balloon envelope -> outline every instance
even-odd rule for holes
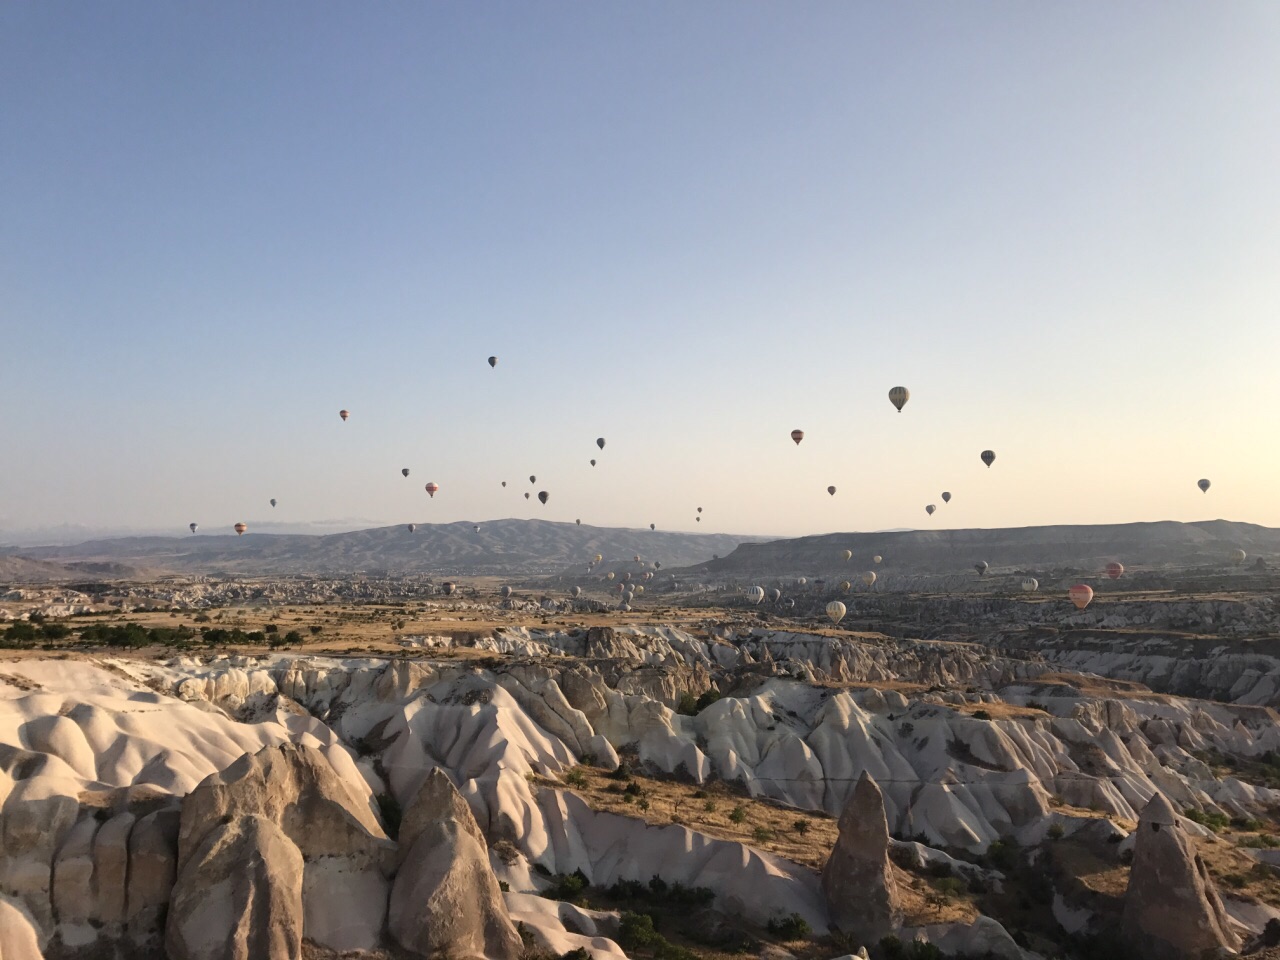
[[[758,604],[764,597],[764,591],[762,587],[754,586],[747,591],[747,598],[753,603]]]
[[[1089,586],[1082,584],[1078,584],[1071,587],[1068,591],[1068,596],[1078,609],[1082,610],[1089,605],[1093,597],[1093,591]]]
[[[270,505],[274,508],[277,504],[277,500],[273,497],[270,501]]]
[[[791,431],[791,437],[797,445],[804,439],[804,432],[798,429]]]
[[[596,467],[597,462],[594,458],[590,460],[590,465],[594,467],[595,465]]]
[[[845,561],[851,560],[853,555],[852,551],[848,549],[843,551],[842,556]]]
[[[498,358],[495,356],[490,356],[487,361],[491,368],[495,368],[498,361]]]
[[[233,528],[237,535],[242,535],[246,532],[247,528],[246,524],[240,522],[235,524]]]
[[[350,415],[348,410],[344,409],[339,412],[340,418],[344,421],[348,420]]]
[[[1203,492],[1207,492],[1211,485],[1210,481],[1206,479],[1199,480],[1197,485]]]
[[[576,585],[571,589],[570,593],[573,598],[577,598],[581,596],[582,591],[581,587]]]
[[[434,493],[439,490],[439,485],[433,482],[430,482],[425,485],[425,489],[431,498],[434,498]]]
[[[900,386],[896,386],[889,391],[889,398],[891,402],[897,409],[900,414],[904,405],[909,399],[910,394],[907,388]]]
[[[769,589],[768,596],[770,602],[776,603],[781,597],[781,592],[778,588]]]
[[[451,595],[455,592],[456,586],[453,582],[447,582],[447,581],[442,584],[442,590],[445,595]]]
[[[974,564],[974,569],[978,572],[979,576],[984,576],[989,568],[988,562],[980,561]]]
[[[1238,564],[1243,563],[1247,557],[1247,553],[1242,549],[1237,548],[1232,554],[1234,562]],[[193,533],[195,526],[193,523]]]
[[[1118,562],[1114,561],[1108,563],[1105,568],[1107,576],[1114,580],[1120,578],[1124,572],[1124,566]]]
[[[949,503],[952,496],[950,492],[942,492],[941,497],[944,503]]]
[[[513,591],[512,587],[508,585],[505,585],[501,588],[500,593],[503,598],[511,598]]]
[[[872,558],[874,563],[878,564],[882,562],[882,558],[881,555],[876,555]]]
[[[984,450],[980,455],[983,462],[984,462],[989,468],[994,461],[996,456],[993,450]]]
[[[542,504],[546,504],[549,499],[549,493],[545,491],[540,491],[538,494],[538,498]]]
[[[536,476],[530,474],[529,481],[532,484],[536,483]]]
[[[1021,585],[1022,590],[1026,592],[1033,592],[1037,590],[1039,585],[1037,580],[1034,578],[1026,578],[1022,580]]]
[[[840,588],[843,592],[847,593],[851,590],[852,586],[851,582],[847,581],[841,581]]]
[[[834,496],[837,488],[833,485],[827,487],[827,491],[829,495]]]
[[[401,472],[403,476],[407,478],[410,474],[410,468],[402,468]]]
[[[616,574],[613,572],[609,572],[607,575],[607,579],[610,581],[614,581]]]
[[[936,505],[930,504],[925,507],[927,515],[932,515],[936,509]]]
[[[838,624],[846,613],[846,608],[844,604],[838,601],[832,601],[825,606],[826,613],[828,617],[833,623]]]
[[[605,438],[601,437],[596,439],[596,443],[599,449],[604,450],[606,443]]]
[[[194,534],[198,528],[198,523],[193,522],[189,524],[190,531]]]
[[[873,571],[866,571],[862,576],[862,581],[867,587],[873,586],[877,579],[877,574]]]
[[[416,524],[410,523],[407,528],[410,533],[416,532]]]
[[[527,500],[530,499],[530,495],[531,496],[529,492],[525,492],[523,497]]]

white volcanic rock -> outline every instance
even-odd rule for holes
[[[522,941],[511,920],[489,863],[486,842],[466,802],[461,798],[446,774],[438,768],[427,778],[406,811],[401,825],[399,869],[391,891],[388,930],[401,947],[424,956],[483,957],[492,960],[515,960],[522,954]]]
[[[7,960],[44,960],[42,939],[37,925],[21,901],[0,894],[0,958]]]
[[[166,929],[166,952],[170,960],[300,960],[303,934],[303,856],[294,843],[270,820],[260,816],[240,815],[214,825],[184,859],[173,893]]]

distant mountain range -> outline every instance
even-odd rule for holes
[[[1250,564],[1260,555],[1270,561],[1280,556],[1280,530],[1253,524],[1216,520],[1188,523],[1171,521],[1098,525],[1065,525],[992,529],[922,530],[869,533],[839,533],[763,542],[745,543],[720,559],[699,564],[696,571],[704,576],[791,575],[821,575],[870,569],[909,571],[920,574],[963,572],[979,561],[986,561],[993,570],[1016,568],[1041,569],[1052,567],[1096,568],[1114,559],[1131,568],[1164,568],[1230,564],[1237,549],[1245,549]],[[842,551],[851,550],[855,556],[846,563]],[[882,565],[873,565],[872,556],[882,555]]]
[[[0,549],[0,576],[9,579],[56,579],[60,568],[71,578],[89,575],[127,576],[131,568],[146,576],[158,573],[255,575],[350,574],[535,575],[582,568],[599,552],[607,564],[641,557],[669,568],[693,565],[733,551],[746,537],[613,528],[529,520],[508,519],[478,523],[420,524],[412,534],[405,525],[323,535],[300,535],[249,533],[244,536],[198,534],[185,537],[131,537],[95,540],[68,546],[14,547]]]

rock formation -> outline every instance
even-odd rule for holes
[[[303,924],[303,857],[297,846],[273,823],[260,816],[242,816],[218,824],[205,834],[200,846],[187,857],[174,889],[166,929],[166,949],[169,960],[298,960],[301,955]]]
[[[868,943],[876,943],[892,929],[899,920],[900,913],[896,887],[889,858],[889,835],[882,793],[873,778],[864,770],[840,817],[838,838],[822,874],[822,883],[833,926]]]
[[[522,952],[522,942],[510,918],[497,881],[489,865],[487,844],[473,815],[445,773],[438,768],[425,780],[402,819],[400,837],[400,868],[391,892],[388,928],[393,937],[403,948],[428,957],[443,953],[456,958],[483,957],[492,960],[516,960]]]
[[[1122,915],[1122,935],[1143,960],[1192,960],[1224,949],[1235,951],[1241,943],[1230,927],[1228,918],[1207,870],[1179,822],[1175,809],[1162,794],[1157,793],[1143,810],[1134,847],[1134,857]]]

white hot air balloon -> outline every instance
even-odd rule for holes
[[[1247,557],[1247,553],[1242,549],[1237,548],[1237,549],[1233,551],[1232,557],[1234,562],[1238,565],[1243,563]]]
[[[862,576],[863,583],[869,588],[873,586],[877,579],[877,574],[873,571],[866,571]]]
[[[826,613],[830,620],[835,624],[839,623],[846,613],[846,608],[844,604],[838,601],[832,601],[825,606]]]
[[[198,523],[192,522],[189,525],[190,532],[194,534],[198,529]]]
[[[1038,581],[1034,578],[1024,578],[1021,583],[1021,589],[1025,592],[1035,592],[1039,586]]]
[[[747,597],[750,602],[757,604],[763,600],[765,593],[763,588],[759,586],[752,586],[747,592]]]
[[[874,563],[879,564],[882,562],[882,555],[876,555],[872,558]]]

